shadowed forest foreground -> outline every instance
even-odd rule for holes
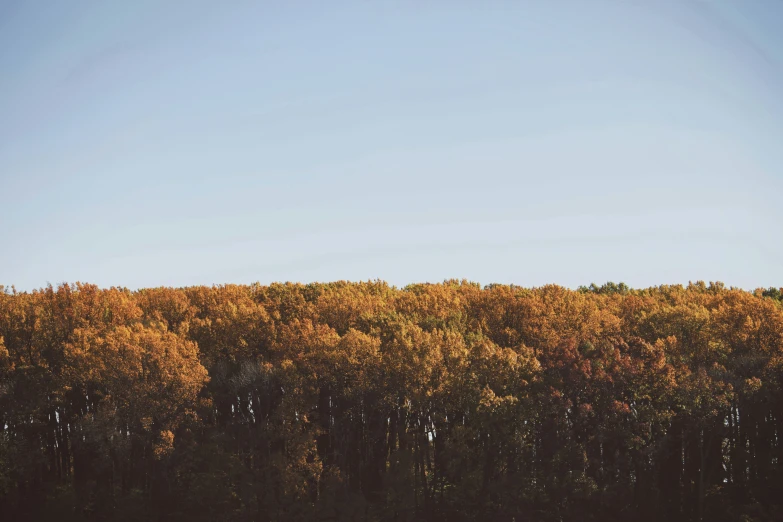
[[[700,283],[635,290],[616,284],[570,290],[555,286],[530,289],[449,281],[397,289],[382,282],[297,285],[293,284],[146,289],[134,292],[75,283],[24,294],[0,287],[0,520],[124,521],[403,521],[556,520],[783,521],[783,307],[779,290],[749,292]]]

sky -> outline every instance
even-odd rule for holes
[[[569,287],[616,280],[637,287],[705,280],[746,288],[783,286],[783,10],[782,0],[371,1],[287,2],[0,0],[0,284],[27,290],[74,281],[129,287],[383,279],[395,285],[451,279],[533,286],[554,283]]]

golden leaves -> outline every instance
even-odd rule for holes
[[[170,455],[173,453],[174,447],[174,433],[169,430],[163,430],[158,435],[158,437],[153,447],[153,453],[156,459],[159,460]]]

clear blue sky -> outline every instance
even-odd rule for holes
[[[612,280],[639,286],[715,279],[746,288],[783,284],[783,2],[776,0],[656,0],[349,2],[0,1],[0,283],[27,289],[74,280],[131,287],[225,283],[385,279],[394,285],[457,278],[532,286],[553,282],[569,287]]]

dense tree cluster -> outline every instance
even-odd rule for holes
[[[21,293],[0,287],[0,520],[125,521],[373,521],[574,520],[783,521],[783,297],[777,289],[750,292],[704,283],[637,290],[614,284],[569,290],[554,285],[531,289],[448,281],[396,289],[382,282],[162,288],[135,291],[78,284]]]

